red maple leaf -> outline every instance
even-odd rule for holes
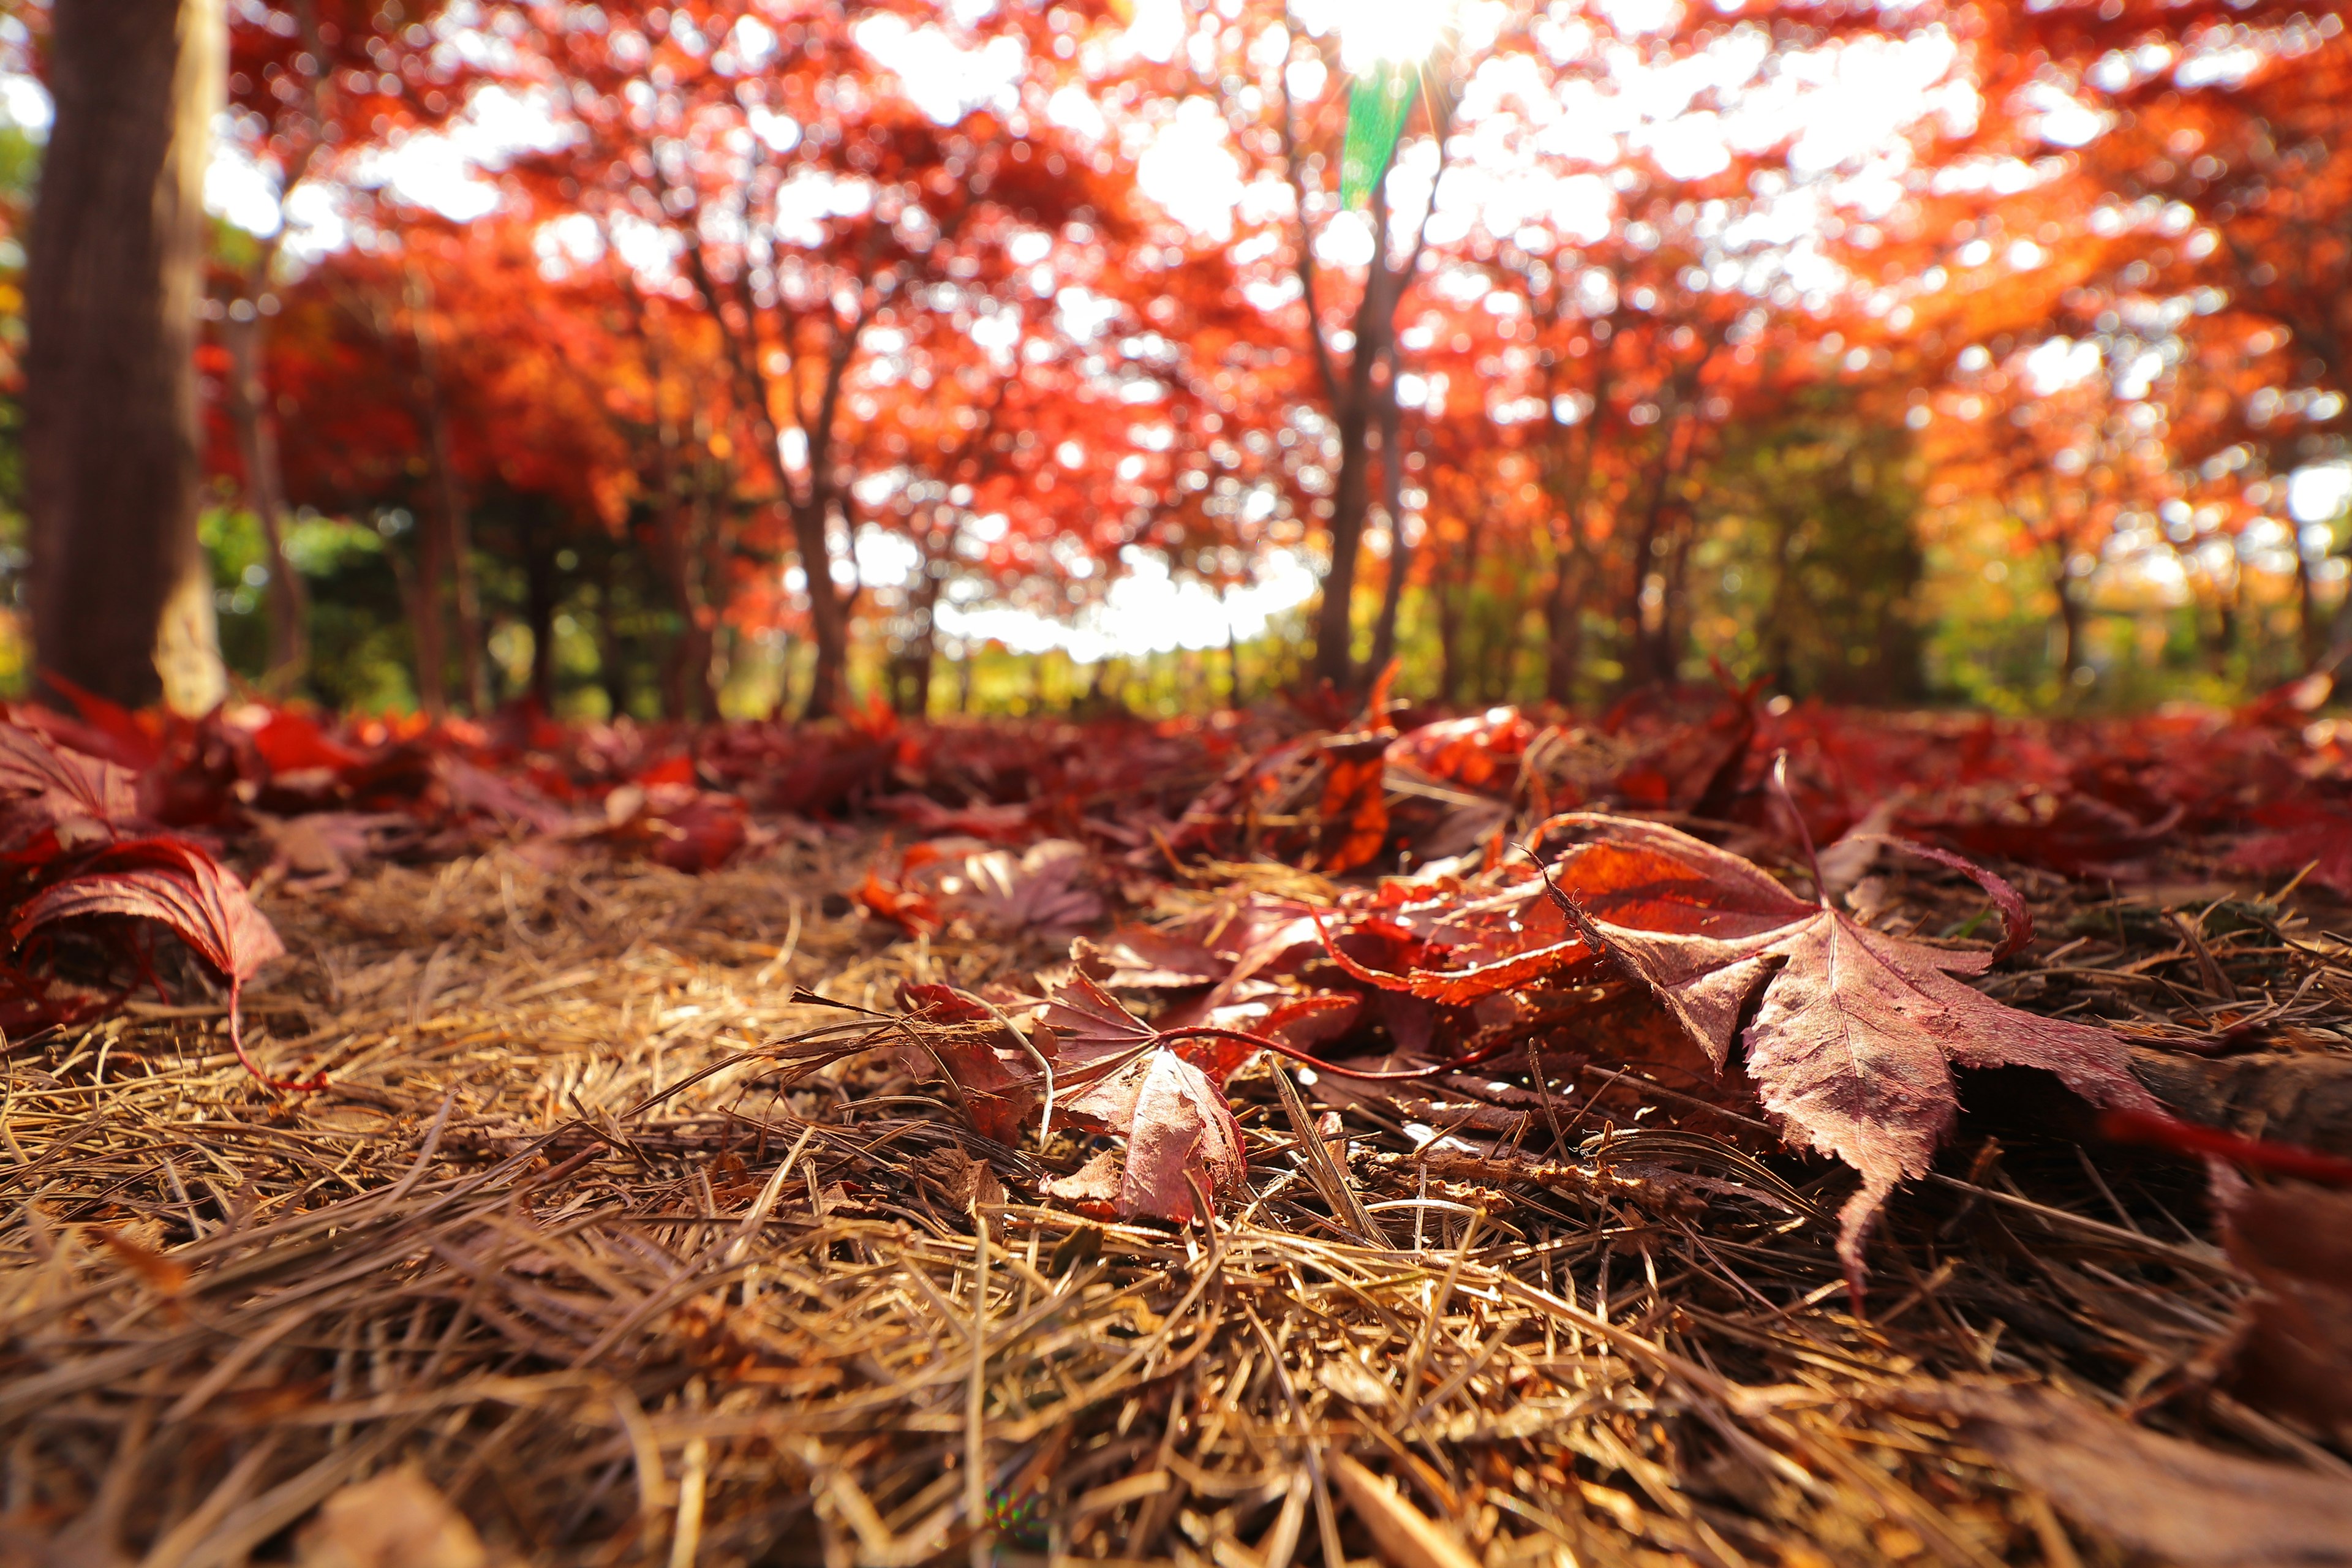
[[[1183,1224],[1194,1216],[1193,1182],[1213,1196],[1238,1187],[1244,1164],[1239,1127],[1219,1085],[1252,1054],[1254,1047],[1231,1038],[1194,1037],[1177,1045],[1128,1010],[1084,972],[1076,970],[1050,998],[1041,1019],[1040,1042],[1077,1090],[1066,1103],[1074,1120],[1124,1137],[1129,1147],[1117,1205],[1121,1215],[1147,1215]]]
[[[11,942],[20,944],[36,930],[61,920],[115,915],[162,922],[229,983],[229,1035],[239,1058],[255,1077],[274,1088],[317,1089],[323,1079],[292,1082],[269,1079],[249,1057],[242,1044],[238,1013],[241,987],[266,963],[285,953],[283,944],[266,917],[251,903],[241,882],[202,848],[183,839],[156,837],[129,841],[103,852],[84,869],[41,890],[16,911],[11,927]]]
[[[901,984],[900,1004],[924,1022],[950,1026],[921,1031],[921,1044],[959,1094],[976,1130],[997,1142],[1014,1144],[1040,1106],[1043,1076],[1012,1034],[1002,1012],[959,988],[938,984]]]
[[[1121,1216],[1146,1215],[1178,1223],[1190,1222],[1196,1215],[1194,1183],[1213,1198],[1239,1188],[1245,1163],[1239,1126],[1220,1089],[1208,1074],[1172,1047],[1151,1046],[1067,1101],[1072,1117],[1125,1137],[1128,1149],[1117,1202]]]
[[[1563,854],[1556,867],[1564,912],[1637,973],[1719,1067],[1726,1061],[1738,1024],[1761,988],[1761,1001],[1744,1034],[1747,1071],[1790,1142],[1840,1158],[1861,1173],[1864,1184],[1841,1210],[1840,1254],[1858,1300],[1863,1279],[1862,1245],[1896,1183],[1924,1173],[1958,1114],[1951,1067],[2024,1066],[2046,1070],[2102,1108],[2151,1109],[2155,1102],[2126,1070],[2125,1047],[2108,1029],[2032,1016],[1998,1004],[1953,977],[1983,973],[1996,954],[1947,950],[1868,929],[1837,909],[1800,900],[1750,862],[1657,823],[1579,813],[1558,823],[1591,836]],[[2031,936],[2023,902],[2005,882],[1951,856],[1934,855],[1974,875],[2002,910],[2010,950]]]
[[[16,814],[58,830],[61,845],[77,839],[103,841],[137,814],[135,775],[117,764],[55,744],[35,731],[14,724],[0,723],[0,794],[19,798]]]

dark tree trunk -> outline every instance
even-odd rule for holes
[[[1385,669],[1394,657],[1402,600],[1411,572],[1413,553],[1403,531],[1402,415],[1396,398],[1394,363],[1380,400],[1380,431],[1389,555],[1382,601],[1376,622],[1369,668],[1376,673]]]
[[[1586,574],[1584,553],[1580,542],[1570,536],[1558,550],[1554,576],[1545,607],[1546,640],[1545,696],[1566,708],[1574,706],[1582,662],[1582,616]],[[1569,520],[1563,525],[1572,536],[1576,524]]]
[[[2080,663],[2083,637],[2084,609],[2067,567],[2065,553],[2062,549],[2052,581],[2058,605],[2057,629],[2059,640],[2056,663],[2063,695],[2072,689],[2074,674]]]
[[[1788,620],[1800,597],[1797,582],[1797,546],[1801,519],[1776,510],[1774,553],[1776,572],[1772,593],[1760,617],[1758,635],[1765,673],[1775,691],[1794,695],[1792,640]]]
[[[692,564],[695,553],[688,535],[692,524],[689,505],[671,489],[662,497],[659,522],[663,577],[669,593],[677,629],[662,660],[662,700],[666,718],[688,720],[693,719],[693,669],[699,643],[696,599],[692,590]]]
[[[913,595],[914,620],[905,654],[905,688],[898,710],[915,718],[928,714],[937,664],[936,608],[943,588],[947,562],[943,557],[927,554]]]
[[[541,715],[552,715],[556,701],[555,622],[560,595],[554,530],[541,500],[528,498],[520,503],[518,519],[522,546],[527,621],[532,642],[530,697]]]
[[[1369,477],[1365,470],[1368,422],[1360,406],[1342,410],[1339,421],[1339,460],[1330,522],[1330,560],[1321,585],[1310,674],[1344,689],[1353,683],[1356,669],[1352,651],[1352,597],[1369,504]]]
[[[260,527],[266,546],[270,632],[268,685],[283,689],[296,684],[306,671],[310,658],[307,590],[285,549],[285,515],[282,478],[275,419],[261,374],[262,317],[256,310],[241,321],[232,315],[222,328],[231,363],[226,387],[229,410],[239,445],[247,502]],[[251,309],[249,300],[236,302]]]
[[[1396,309],[1404,279],[1388,259],[1389,217],[1384,165],[1370,187],[1370,226],[1376,240],[1364,290],[1352,323],[1353,338],[1345,387],[1334,387],[1339,451],[1330,524],[1330,561],[1322,583],[1310,676],[1346,690],[1355,684],[1358,673],[1352,653],[1352,598],[1370,499],[1370,452],[1376,398],[1393,402],[1393,374],[1384,386],[1375,385],[1376,375],[1392,363]],[[1309,331],[1320,333],[1320,324],[1310,320]]]
[[[1529,606],[1529,596],[1525,584],[1514,577],[1496,595],[1496,612],[1491,636],[1483,637],[1475,665],[1479,677],[1475,683],[1477,702],[1488,706],[1514,700],[1517,661]]]
[[[2329,633],[2317,604],[2316,588],[2309,560],[2298,537],[2295,541],[2298,668],[2307,673],[2318,668],[2328,651]]]
[[[620,631],[615,599],[615,558],[621,548],[619,544],[600,553],[598,581],[598,679],[605,693],[610,719],[618,719],[626,712],[626,681],[625,644]]]
[[[1437,634],[1440,647],[1439,700],[1448,707],[1459,706],[1467,670],[1463,642],[1468,601],[1475,591],[1483,530],[1480,519],[1475,515],[1467,521],[1462,550],[1451,559],[1440,552],[1437,574],[1433,584]]]
[[[209,571],[196,534],[201,437],[193,350],[207,225],[201,202],[213,114],[225,90],[226,28],[221,0],[59,0],[52,13],[46,59],[55,113],[31,235],[25,310],[27,328],[25,447],[31,555],[31,615],[37,666],[121,703],[144,704],[161,695],[182,709],[208,709],[225,694]]]
[[[829,540],[830,498],[821,488],[818,499],[790,508],[795,547],[806,575],[810,607],[810,633],[815,652],[811,688],[803,710],[806,719],[847,715],[850,710],[848,679],[849,602],[832,582]]]
[[[437,502],[424,509],[425,515],[417,522],[417,558],[409,605],[419,704],[425,715],[438,719],[447,711],[446,624],[443,613],[442,584],[447,570],[448,539]]]
[[[1225,614],[1227,637],[1225,646],[1228,679],[1227,707],[1238,710],[1244,704],[1244,689],[1239,641],[1224,595],[1221,590],[1220,604]]]
[[[1687,596],[1685,587],[1690,552],[1696,537],[1691,518],[1678,513],[1670,517],[1665,534],[1665,560],[1657,572],[1662,597],[1654,622],[1650,627],[1645,661],[1654,682],[1671,683],[1679,679],[1685,636]]]
[[[465,697],[472,712],[482,713],[489,707],[485,667],[483,632],[471,556],[469,518],[459,489],[436,342],[425,319],[430,299],[420,274],[411,268],[406,278],[407,304],[419,377],[416,392],[425,425],[435,502],[427,527],[439,532],[436,554],[451,577],[455,592],[455,625]],[[423,574],[431,614],[437,622],[441,578],[436,572]],[[438,700],[446,702],[446,670],[436,663],[430,679]],[[433,639],[437,646],[441,637],[436,625]]]
[[[707,438],[698,444],[698,474],[695,540],[699,548],[692,670],[702,720],[715,721],[720,718],[719,700],[723,684],[722,631],[728,595],[727,561],[730,531],[722,525],[720,488],[724,482],[709,456]]]

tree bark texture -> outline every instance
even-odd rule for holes
[[[221,0],[58,0],[46,51],[55,116],[31,237],[26,289],[26,494],[32,551],[31,612],[38,667],[121,703],[142,704],[161,696],[184,711],[206,710],[225,695],[210,574],[196,533],[202,441],[194,353],[206,230],[202,197],[212,118],[225,93],[226,24]]]
[[[1375,674],[1385,669],[1395,655],[1401,605],[1412,566],[1412,550],[1405,535],[1402,501],[1403,449],[1401,416],[1395,387],[1396,368],[1391,357],[1388,384],[1380,400],[1379,426],[1383,480],[1382,500],[1389,552],[1382,598],[1375,626],[1369,668]]]

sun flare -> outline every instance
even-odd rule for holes
[[[1453,6],[1441,0],[1351,0],[1339,24],[1342,64],[1352,74],[1359,74],[1379,64],[1413,64],[1428,58],[1437,47],[1452,19]]]

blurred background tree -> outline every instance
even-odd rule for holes
[[[1401,655],[1401,690],[1454,704],[1545,699],[1583,707],[1711,669],[1834,700],[2079,709],[2238,694],[2335,659],[2347,642],[2347,120],[2352,50],[2329,8],[2117,0],[1856,10],[1247,0],[1007,0],[981,11],[739,0],[448,7],[418,0],[226,0],[202,339],[152,360],[194,365],[204,414],[202,529],[221,649],[235,678],[337,705],[480,715],[511,701],[579,716],[951,711],[1072,703],[1202,704],[1324,678],[1345,687]],[[43,406],[20,371],[26,200],[42,159],[78,154],[41,79],[64,89],[65,0],[0,8],[0,561],[20,608],[9,679],[26,680],[23,423]],[[107,617],[152,616],[127,579],[104,595]]]

